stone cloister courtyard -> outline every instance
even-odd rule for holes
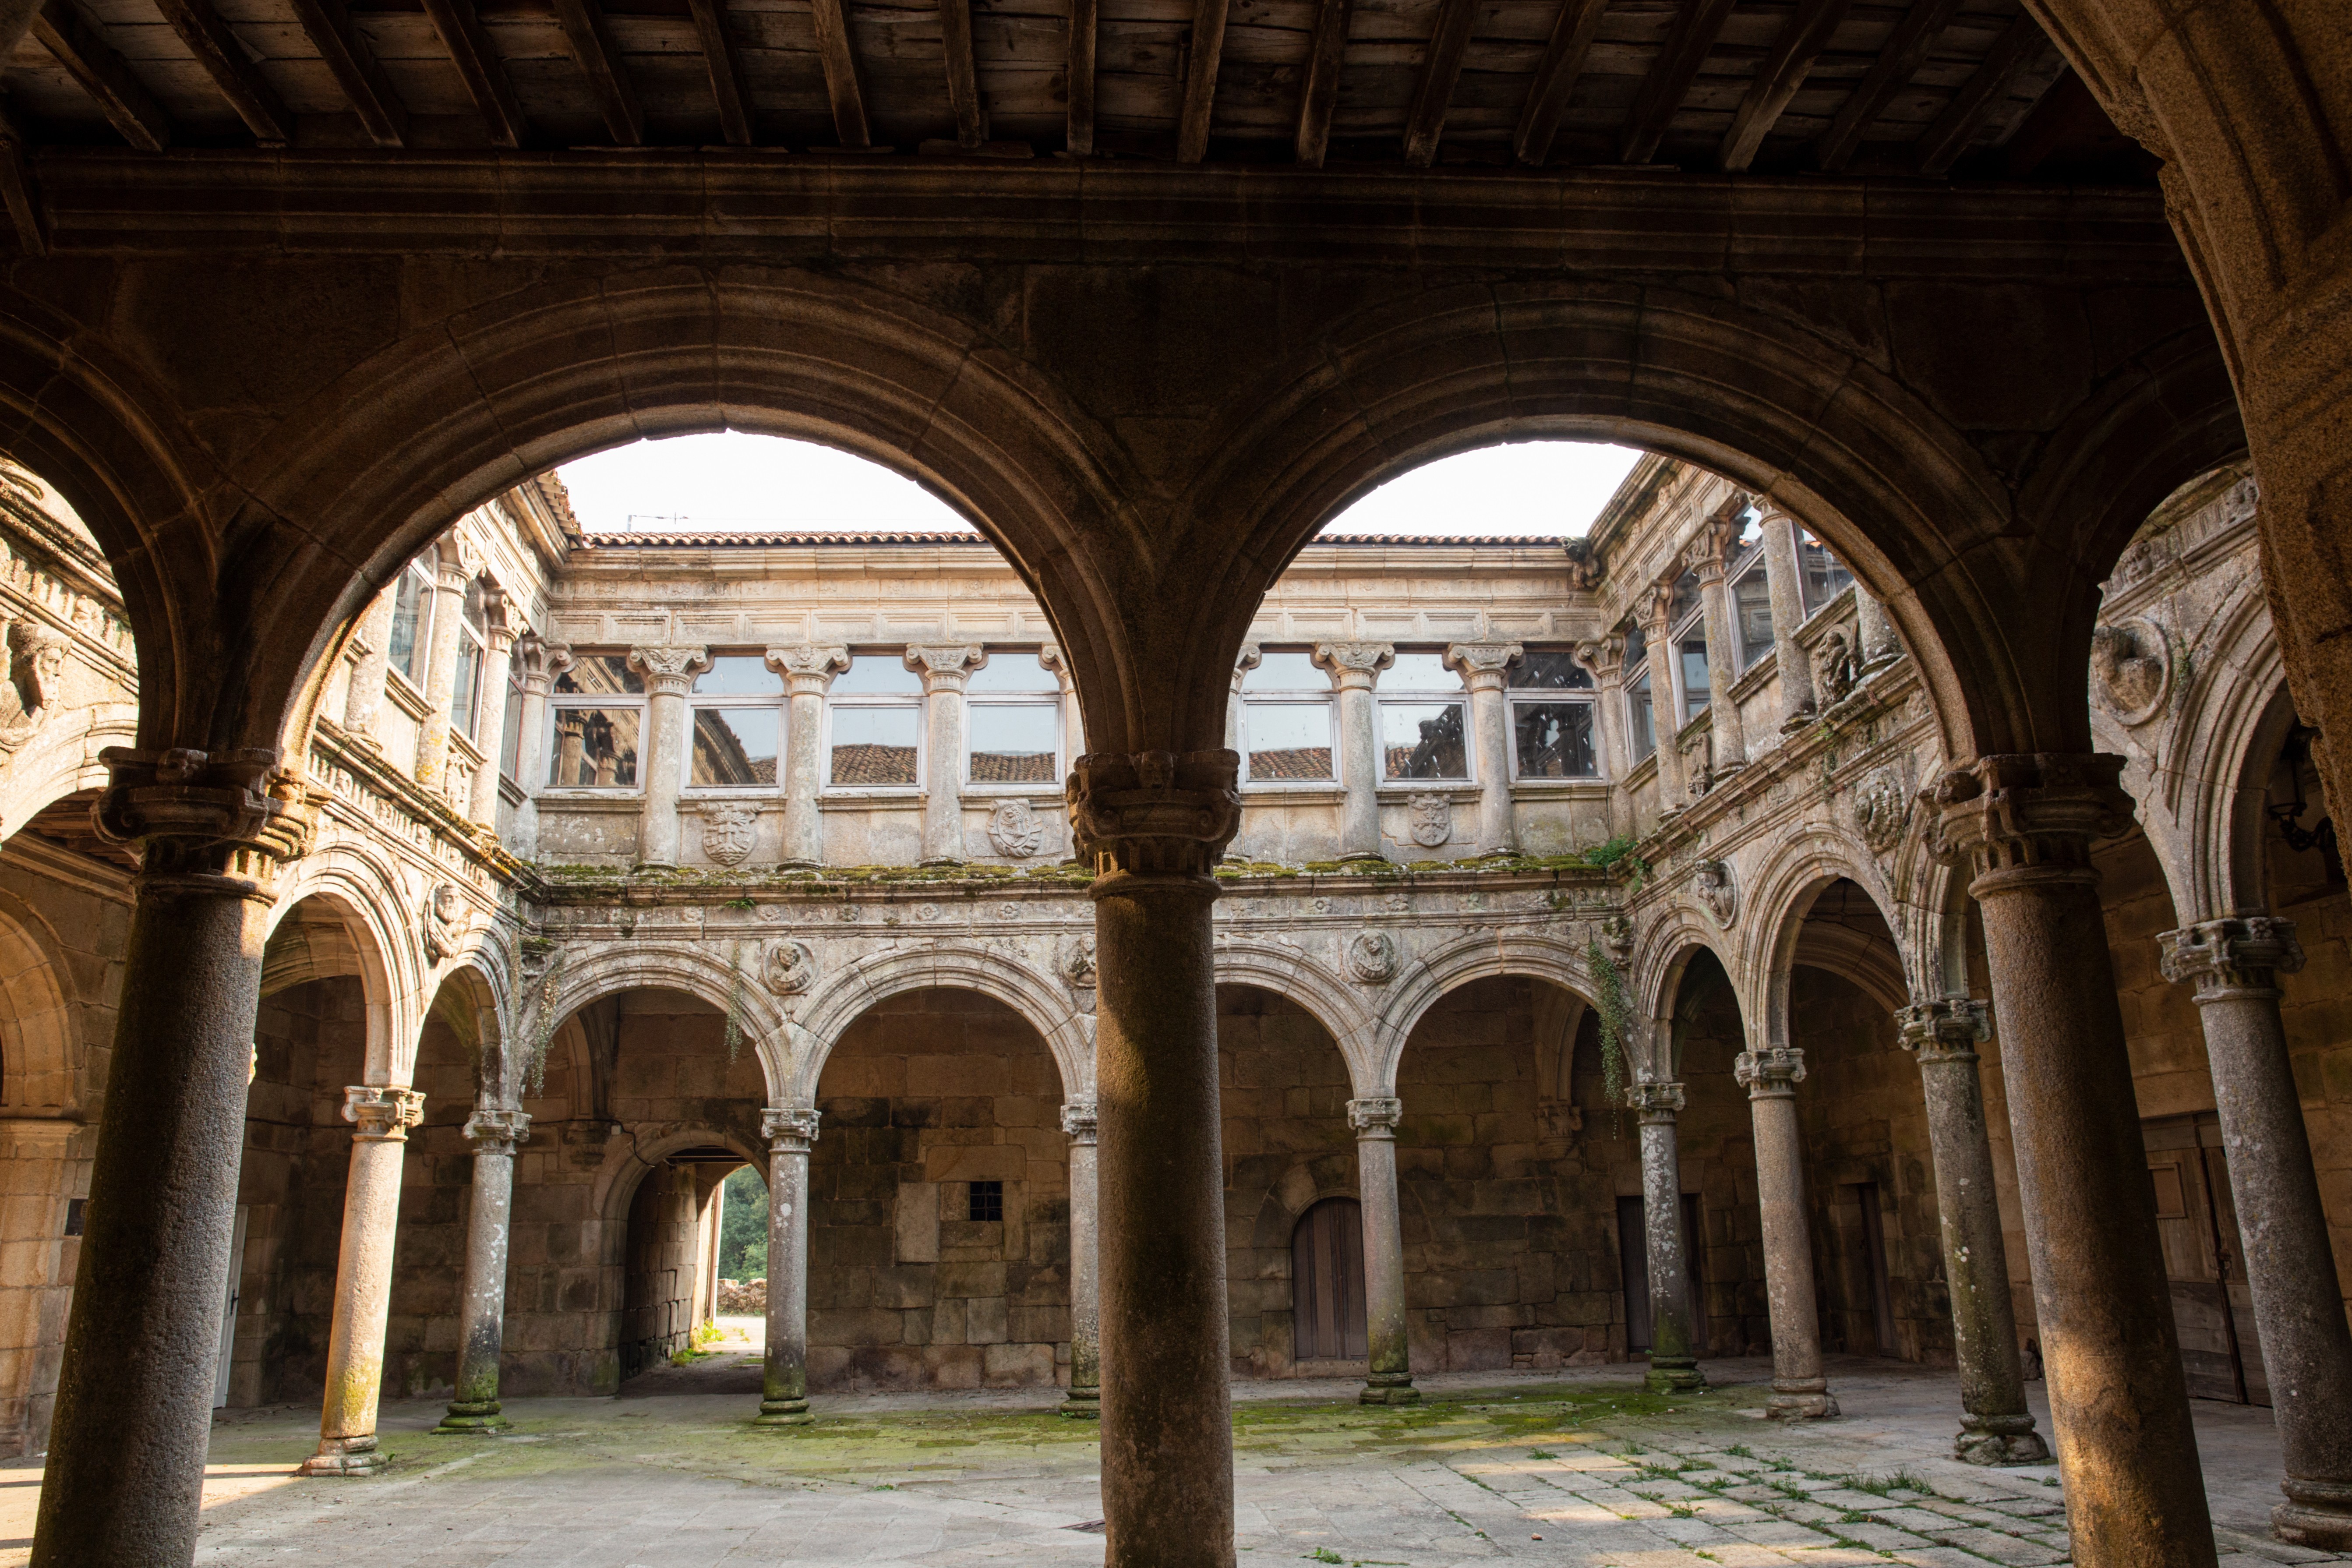
[[[1768,1568],[1894,1563],[1938,1568],[2067,1563],[2063,1500],[2055,1465],[1986,1469],[1949,1457],[1950,1374],[1880,1358],[1832,1357],[1844,1418],[1826,1423],[1765,1422],[1770,1365],[1761,1358],[1708,1361],[1706,1391],[1657,1395],[1624,1365],[1549,1372],[1431,1374],[1418,1406],[1361,1406],[1349,1379],[1234,1384],[1238,1560],[1427,1568],[1503,1560],[1616,1568]],[[316,1440],[315,1414],[299,1405],[233,1412],[217,1421],[211,1440],[199,1563],[333,1563],[355,1567],[526,1563],[595,1568],[679,1568],[755,1563],[1097,1563],[1103,1559],[1098,1432],[1029,1390],[892,1394],[817,1400],[817,1423],[779,1432],[749,1422],[761,1367],[739,1338],[695,1364],[646,1373],[617,1398],[509,1400],[507,1436],[451,1440],[430,1435],[442,1406],[422,1399],[387,1403],[379,1428],[389,1468],[363,1489],[294,1473]],[[2280,1543],[2266,1534],[2280,1456],[2270,1411],[2200,1400],[2194,1412],[2219,1559],[2228,1568],[2348,1560]],[[0,1467],[0,1566],[26,1562],[39,1459]],[[2029,1396],[2041,1421],[2049,1415],[2038,1384]]]

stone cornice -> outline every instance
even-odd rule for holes
[[[422,784],[386,760],[379,751],[353,743],[333,720],[321,715],[312,730],[311,751],[385,803],[402,811],[499,881],[527,886],[537,879],[528,865],[514,857],[440,793]],[[314,766],[310,772],[314,801],[328,814],[347,817],[358,831],[381,834],[383,826],[341,791],[335,789],[331,773]]]

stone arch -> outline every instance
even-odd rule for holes
[[[1276,994],[1299,1005],[1323,1027],[1340,1052],[1360,1097],[1380,1094],[1378,1077],[1370,1057],[1373,1022],[1358,991],[1302,950],[1264,943],[1219,942],[1215,952],[1216,982],[1219,985],[1252,986]]]
[[[0,798],[0,834],[14,834],[45,808],[79,792],[101,790],[108,781],[108,771],[98,756],[107,747],[134,744],[138,714],[132,705],[109,702],[68,710],[54,721],[46,720],[31,742],[9,759]]]
[[[273,962],[265,948],[262,995],[310,980],[355,973],[361,983],[365,1009],[364,1082],[373,1085],[408,1085],[425,1012],[425,990],[417,957],[406,942],[396,882],[388,887],[373,859],[348,851],[297,862],[270,912],[270,945],[280,950]],[[326,931],[314,936],[309,917],[288,924],[306,903],[327,914]]]
[[[764,985],[751,973],[732,969],[712,943],[679,940],[598,942],[570,953],[559,949],[553,993],[523,1021],[525,1029],[551,1014],[551,1038],[589,1004],[631,989],[666,989],[684,993],[724,1013],[739,1004],[744,1016],[744,1033],[757,1053],[772,1102],[791,1080],[787,1039],[793,1026]]]
[[[1703,914],[1678,905],[1670,906],[1660,921],[1645,933],[1637,950],[1633,990],[1640,1016],[1649,1021],[1651,1038],[1645,1053],[1637,1042],[1627,1042],[1636,1079],[1673,1081],[1680,1070],[1674,1013],[1690,962],[1702,951],[1712,955],[1724,969],[1741,1018],[1743,1035],[1750,1029],[1750,998],[1738,983],[1738,953],[1727,954],[1724,943]]]
[[[450,970],[436,987],[425,1016],[445,1021],[461,1040],[471,1039],[476,1058],[476,1092],[478,1100],[486,1093],[498,1104],[511,1104],[517,1086],[512,1080],[516,1065],[509,1059],[504,1022],[507,1016],[500,987],[489,971],[476,962],[464,962]]]
[[[0,1115],[68,1114],[81,1110],[87,1052],[77,1026],[78,996],[70,980],[74,970],[56,932],[37,910],[10,891],[0,890]]]
[[[1839,827],[1809,823],[1783,839],[1751,881],[1751,921],[1739,968],[1731,972],[1735,987],[1750,991],[1742,1014],[1761,1023],[1764,1047],[1789,1047],[1791,978],[1808,916],[1819,893],[1842,879],[1854,883],[1870,898],[1897,944],[1892,966],[1860,942],[1843,943],[1835,936],[1814,932],[1815,952],[1804,961],[1830,968],[1893,1011],[1908,1001],[1907,967],[1902,946],[1901,912],[1868,846]]]
[[[1402,1053],[1419,1022],[1444,995],[1474,980],[1496,976],[1522,976],[1549,982],[1590,1004],[1595,988],[1583,954],[1569,936],[1547,931],[1518,931],[1465,935],[1420,956],[1397,980],[1369,1032],[1370,1058],[1361,1093],[1367,1096],[1393,1096]]]
[[[1066,1099],[1091,1094],[1093,1086],[1093,1018],[1077,1008],[1066,984],[1001,951],[962,942],[943,942],[909,952],[887,952],[850,965],[819,984],[784,1026],[785,1059],[778,1063],[777,1079],[787,1087],[779,1103],[814,1106],[824,1064],[845,1030],[867,1010],[895,995],[924,989],[961,989],[982,994],[1006,1005],[1038,1032],[1056,1067]]]
[[[661,1161],[685,1149],[712,1146],[725,1147],[759,1170],[764,1182],[769,1168],[766,1154],[739,1134],[713,1126],[670,1124],[647,1135],[635,1135],[628,1148],[609,1148],[596,1172],[592,1185],[591,1209],[602,1226],[601,1262],[609,1268],[621,1263],[620,1249],[625,1243],[629,1205],[645,1176]]]

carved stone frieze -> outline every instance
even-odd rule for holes
[[[730,867],[739,866],[750,857],[754,847],[759,812],[755,806],[739,802],[719,802],[701,807],[703,821],[702,846],[707,857],[719,864]]]
[[[1411,827],[1410,834],[1413,842],[1422,847],[1433,848],[1444,845],[1452,837],[1451,802],[1445,795],[1433,794],[1419,794],[1410,797]]]
[[[1872,851],[1882,856],[1892,852],[1900,843],[1908,822],[1912,795],[1898,768],[1891,764],[1874,771],[1854,786],[1850,808],[1856,828]]]
[[[989,837],[1000,855],[1019,860],[1035,856],[1044,845],[1045,823],[1026,800],[1015,798],[1000,802],[991,813],[987,827]]]
[[[1364,984],[1385,984],[1393,978],[1399,967],[1400,954],[1396,939],[1386,931],[1363,931],[1350,938],[1346,950],[1346,963],[1351,978]]]

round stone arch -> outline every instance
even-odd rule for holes
[[[1565,936],[1532,931],[1470,934],[1422,955],[1397,981],[1369,1033],[1370,1065],[1360,1093],[1367,1097],[1393,1096],[1403,1052],[1421,1019],[1448,993],[1478,979],[1503,976],[1535,978],[1561,987],[1590,1005],[1595,989],[1582,952]]]
[[[1790,1046],[1790,990],[1801,933],[1814,901],[1822,891],[1839,879],[1853,880],[1873,900],[1895,943],[1895,961],[1890,967],[1857,945],[1852,952],[1823,952],[1816,956],[1843,960],[1831,967],[1893,1011],[1908,1002],[1908,965],[1901,906],[1893,896],[1876,859],[1859,838],[1832,825],[1808,824],[1777,846],[1750,880],[1749,922],[1738,966],[1728,970],[1735,988],[1750,993],[1742,1006],[1743,1016],[1762,1024],[1761,1040],[1768,1048]]]
[[[380,861],[346,845],[295,863],[269,913],[269,934],[274,937],[296,908],[313,902],[334,916],[346,937],[362,992],[365,1023],[364,1083],[406,1086],[411,1081],[426,998],[420,961],[409,934],[402,890]],[[264,995],[291,984],[346,973],[324,954],[318,961],[291,953],[264,967]]]
[[[132,746],[136,738],[137,710],[131,703],[101,703],[46,717],[31,742],[8,760],[5,785],[0,787],[0,834],[15,833],[46,807],[79,791],[101,788],[108,783],[108,770],[97,758],[107,746]]]
[[[591,1210],[596,1215],[601,1227],[600,1263],[608,1269],[622,1266],[621,1247],[625,1244],[628,1208],[646,1175],[669,1155],[689,1148],[718,1146],[738,1154],[759,1172],[763,1184],[768,1178],[768,1155],[742,1136],[715,1126],[673,1122],[643,1134],[628,1146],[609,1148],[591,1184]]]
[[[471,960],[457,963],[442,976],[426,1012],[426,1018],[438,1017],[464,1040],[470,1037],[474,1043],[477,1097],[487,1091],[497,1105],[510,1106],[518,1103],[517,1065],[509,1057],[505,1022],[508,1016],[504,989],[499,978],[481,963]]]
[[[77,994],[69,954],[47,918],[36,908],[10,891],[0,889],[0,1115],[56,1114],[82,1110],[89,1049],[78,1035],[77,1019],[86,1000]]]
[[[1066,1100],[1093,1094],[1092,1017],[1078,1010],[1066,986],[1003,952],[978,945],[950,942],[855,963],[818,986],[783,1026],[786,1057],[776,1076],[788,1088],[778,1105],[813,1106],[825,1062],[844,1032],[863,1014],[893,996],[924,989],[956,989],[980,993],[1005,1005],[1038,1032],[1055,1065]]]
[[[790,1079],[785,1039],[791,1026],[765,988],[751,974],[736,971],[709,945],[698,942],[629,942],[576,944],[570,952],[559,948],[554,994],[519,1020],[518,1034],[533,1026],[540,1017],[552,1016],[550,1041],[584,1007],[607,996],[635,989],[672,990],[707,1003],[723,1014],[739,1003],[744,1015],[744,1032],[760,1061],[770,1101],[776,1102]],[[529,1068],[519,1050],[512,1069],[519,1076]]]
[[[1676,904],[1671,905],[1644,934],[1637,950],[1633,988],[1642,1016],[1649,1021],[1652,1037],[1644,1051],[1641,1042],[1627,1042],[1635,1079],[1673,1082],[1680,1070],[1673,1032],[1673,1006],[1692,958],[1702,950],[1713,955],[1725,970],[1741,1018],[1743,1037],[1752,1038],[1751,998],[1738,982],[1737,952],[1728,952],[1703,913]]]
[[[1220,940],[1215,948],[1215,978],[1218,985],[1249,986],[1273,993],[1303,1007],[1325,1030],[1339,1051],[1357,1098],[1385,1094],[1373,1056],[1374,1021],[1360,997],[1360,988],[1352,987],[1304,952],[1266,943]]]

